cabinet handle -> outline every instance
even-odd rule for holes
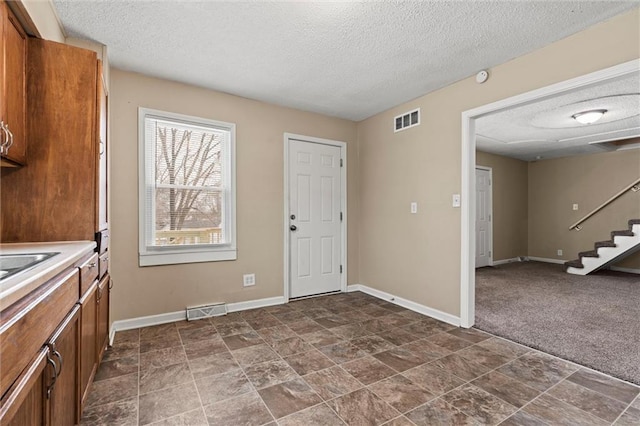
[[[7,145],[10,141],[8,132],[3,121],[0,121],[0,129],[3,132],[2,141],[0,145],[0,154],[4,154],[5,152],[5,145]]]
[[[8,153],[10,147],[13,145],[14,141],[14,136],[12,132],[10,130],[8,126],[8,124],[6,124],[5,127],[6,133],[7,131],[10,138],[8,143],[6,147],[5,148],[5,153]]]
[[[97,263],[96,262],[92,262],[88,265],[89,269],[95,268],[93,267],[96,267]]]
[[[47,393],[46,391],[47,399],[50,399],[51,393],[54,387],[58,377],[57,367],[54,360],[47,355],[47,364],[50,364],[53,368],[53,375],[51,384],[47,387]]]
[[[56,350],[54,350],[53,353],[54,357],[55,355],[57,359],[58,357],[59,363],[59,371],[57,372],[57,376],[60,376],[63,366],[63,358],[60,352]]]
[[[111,290],[113,287],[113,280],[111,279],[110,278],[109,283],[108,289]]]
[[[104,153],[105,152],[104,147],[104,142],[100,141],[99,144],[99,156],[101,157]]]

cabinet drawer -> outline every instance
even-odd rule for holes
[[[97,279],[98,275],[99,267],[98,263],[99,261],[97,252],[95,253],[84,263],[80,267],[80,298],[87,291],[93,282]]]
[[[28,364],[33,355],[39,351],[43,344],[51,335],[55,329],[78,301],[79,287],[79,273],[77,269],[73,268],[57,279],[37,290],[3,312],[0,321],[0,361],[2,365],[0,372],[0,395],[4,394]]]
[[[106,252],[99,256],[99,279],[102,279],[105,274],[107,273],[109,265],[109,252]]]
[[[108,250],[109,244],[109,231],[110,230],[106,229],[96,233],[97,251],[101,254]]]

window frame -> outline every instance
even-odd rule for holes
[[[139,189],[138,193],[139,201],[139,239],[138,243],[139,267],[176,264],[237,260],[236,205],[236,139],[235,124],[221,121],[147,108],[138,107],[138,171]],[[179,246],[148,246],[146,242],[147,232],[154,228],[154,221],[146,222],[147,212],[151,208],[151,217],[155,217],[155,197],[150,197],[151,202],[147,203],[148,182],[155,186],[155,158],[147,158],[147,140],[145,132],[145,121],[147,117],[170,121],[175,121],[181,124],[203,127],[212,127],[229,132],[228,153],[222,152],[228,171],[223,177],[229,181],[223,192],[224,206],[223,214],[224,220],[224,234],[228,237],[226,242],[222,244],[191,245]]]

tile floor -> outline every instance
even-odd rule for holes
[[[83,414],[82,425],[395,425],[493,424],[510,425],[640,425],[640,388],[474,329],[460,329],[359,292],[320,297],[193,322],[181,322],[116,333],[114,346],[108,350],[97,374]]]

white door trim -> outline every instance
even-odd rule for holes
[[[476,165],[475,168],[476,169],[484,170],[489,172],[489,177],[490,183],[489,187],[490,192],[489,197],[490,197],[489,210],[488,212],[490,216],[488,233],[489,235],[489,250],[490,254],[489,259],[489,266],[494,266],[493,259],[493,222],[494,218],[493,213],[493,178],[492,167]],[[474,218],[475,221],[475,215]],[[475,254],[474,257],[475,260]]]
[[[345,142],[289,133],[284,133],[284,215],[283,219],[284,245],[284,300],[286,304],[289,300],[290,290],[290,252],[289,213],[290,209],[289,202],[289,146],[291,140],[322,144],[339,147],[340,149],[340,157],[343,164],[341,168],[341,211],[343,214],[343,219],[341,222],[341,263],[342,267],[341,282],[341,292],[347,292],[347,275],[348,271],[347,262],[347,155],[347,145]]]
[[[475,175],[476,159],[475,120],[484,115],[516,106],[538,101],[565,92],[625,76],[640,70],[640,60],[634,60],[548,86],[488,104],[462,112],[461,193],[461,262],[460,266],[461,276],[460,290],[461,298],[460,318],[462,327],[472,327],[475,321]]]

